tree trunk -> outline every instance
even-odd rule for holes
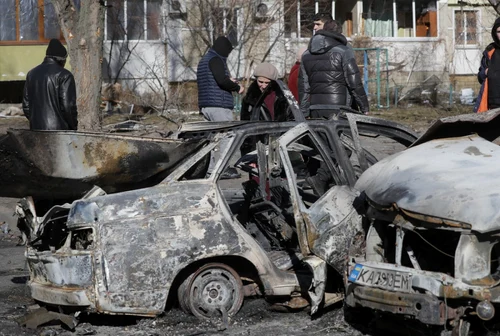
[[[77,93],[78,121],[78,130],[99,130],[101,127],[101,115],[100,111],[102,76],[103,38],[104,30],[104,17],[105,9],[103,5],[104,1],[96,0],[87,0],[81,1],[81,6],[79,12],[76,8],[72,0],[51,0],[58,15],[59,22],[67,44],[72,71],[75,78]]]

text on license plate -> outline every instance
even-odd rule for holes
[[[359,264],[356,264],[349,276],[348,280],[355,283],[397,291],[410,292],[411,288],[411,273],[374,268]]]

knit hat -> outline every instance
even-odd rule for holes
[[[66,49],[58,39],[51,39],[49,43],[48,47],[46,51],[46,56],[52,56],[61,58],[65,59],[66,58],[68,54]]]
[[[296,60],[297,62],[301,62],[301,60],[303,53],[308,49],[306,48],[308,47],[304,46],[300,48],[299,49],[297,52],[296,56]]]
[[[279,76],[278,71],[276,67],[269,63],[263,62],[265,63],[258,64],[253,73],[254,77],[263,77],[267,78],[271,80],[277,80]]]

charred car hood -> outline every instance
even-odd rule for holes
[[[476,135],[462,137],[433,140],[386,158],[365,171],[356,184],[356,189],[364,193],[373,202],[383,207],[395,204],[400,208],[416,213],[470,224],[473,231],[486,232],[500,229],[500,191],[495,187],[500,185],[500,147]]]

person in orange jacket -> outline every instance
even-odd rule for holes
[[[474,112],[484,112],[488,110],[500,107],[500,52],[495,51],[500,48],[500,18],[497,18],[493,26],[491,33],[493,40],[493,42],[488,45],[484,51],[478,75],[478,80],[481,85],[480,91],[474,107]]]
[[[288,80],[288,86],[293,95],[297,101],[299,100],[298,91],[298,78],[300,67],[300,66],[302,55],[307,49],[305,46],[300,48],[299,49],[296,55],[296,62],[291,68]]]

